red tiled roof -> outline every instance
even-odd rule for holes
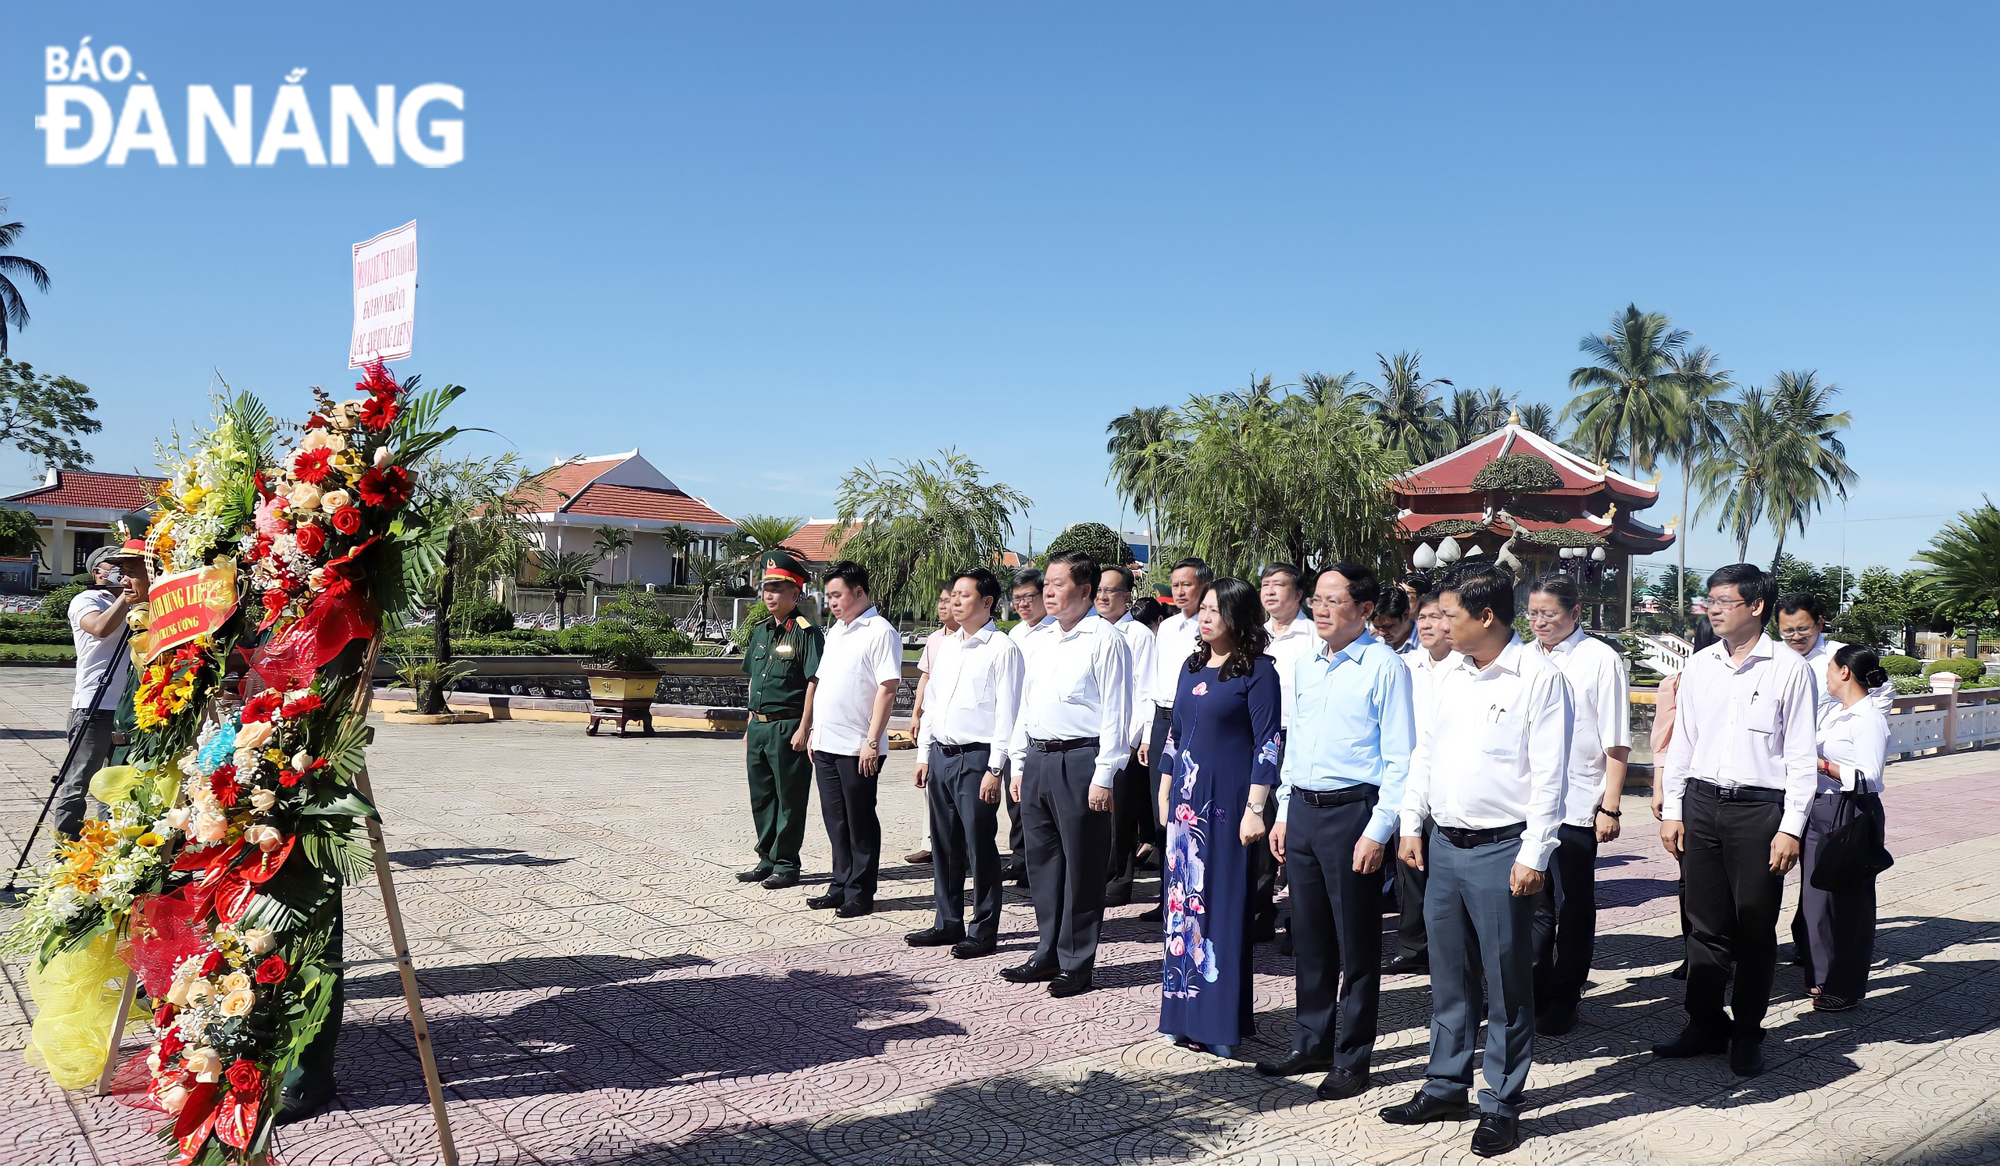
[[[733,525],[730,519],[685,493],[660,489],[598,483],[592,483],[581,490],[562,508],[565,513],[656,520],[707,525]]]
[[[837,522],[817,522],[806,524],[785,543],[809,562],[832,562],[837,553],[835,547]],[[859,528],[859,523],[847,528],[842,538]]]
[[[1502,454],[1531,455],[1549,463],[1561,479],[1561,487],[1534,493],[1580,495],[1608,493],[1618,499],[1623,509],[1641,509],[1657,502],[1658,489],[1617,472],[1600,468],[1585,459],[1512,423],[1450,454],[1412,470],[1391,482],[1392,491],[1403,496],[1470,493],[1475,475]]]
[[[55,486],[44,486],[7,497],[6,501],[19,504],[95,508],[131,512],[144,509],[153,504],[164,478],[136,475],[112,474],[84,470],[61,469]]]
[[[1487,526],[1495,536],[1504,539],[1516,530],[1524,532],[1542,532],[1555,529],[1564,529],[1605,537],[1612,545],[1645,553],[1672,545],[1673,536],[1628,517],[1621,511],[1608,522],[1602,516],[1580,515],[1560,522],[1519,517],[1511,524],[1497,516]],[[1404,512],[1397,521],[1397,532],[1401,537],[1413,539],[1425,528],[1437,522],[1459,520],[1479,523],[1485,517],[1482,510],[1454,512]]]
[[[517,499],[546,510],[558,510],[616,462],[600,461],[570,462],[553,467],[542,480],[541,488],[517,491]]]

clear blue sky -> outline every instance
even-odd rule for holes
[[[1070,521],[1118,519],[1102,453],[1105,421],[1128,408],[1241,385],[1252,372],[1373,371],[1376,351],[1421,349],[1427,373],[1562,404],[1578,338],[1629,302],[1670,314],[1746,382],[1809,367],[1844,387],[1860,489],[1794,546],[1819,560],[1902,565],[1940,523],[1994,485],[1995,109],[2000,10],[1988,5],[1218,5],[1124,4],[392,5],[359,2],[317,9],[249,4],[46,4],[11,14],[0,48],[0,191],[29,228],[19,247],[55,274],[13,355],[89,383],[107,426],[89,445],[104,469],[150,468],[152,441],[170,419],[199,417],[212,369],[296,415],[310,383],[346,383],[347,246],[414,217],[423,235],[416,357],[395,368],[470,385],[460,423],[489,426],[535,460],[640,447],[673,479],[729,513],[831,514],[836,480],[852,465],[957,447],[1030,496],[1036,544]],[[328,85],[449,82],[466,90],[466,161],[449,169],[307,168],[295,152],[271,169],[185,166],[184,87],[253,84],[260,122],[286,72],[297,66],[324,130]],[[43,45],[75,45],[125,45],[161,95],[184,165],[51,169],[42,163]],[[1688,545],[1692,565],[1725,562],[1728,544],[1701,522]],[[12,451],[0,458],[0,487],[25,487],[34,468]]]

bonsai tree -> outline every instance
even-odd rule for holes
[[[1057,555],[1077,551],[1088,553],[1101,564],[1122,566],[1133,559],[1131,548],[1105,524],[1090,522],[1070,525],[1047,546],[1044,557],[1050,559]]]

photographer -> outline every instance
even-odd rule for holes
[[[77,837],[84,819],[89,780],[108,760],[113,744],[113,714],[127,685],[130,669],[129,654],[123,650],[125,621],[132,606],[145,600],[149,581],[142,556],[117,545],[92,550],[85,563],[94,583],[72,600],[67,610],[78,662],[67,730],[75,749],[60,777],[55,799],[55,833],[59,839]]]

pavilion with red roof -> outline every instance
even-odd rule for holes
[[[1640,521],[1635,515],[1659,501],[1657,487],[1596,464],[1520,426],[1516,417],[1502,428],[1450,454],[1410,470],[1389,483],[1400,510],[1394,533],[1407,545],[1410,564],[1422,567],[1479,555],[1499,558],[1525,582],[1544,573],[1614,571],[1629,585],[1631,559],[1671,547],[1675,533]]]
[[[635,450],[624,453],[575,458],[554,468],[538,487],[515,496],[528,507],[527,517],[540,525],[543,549],[594,555],[598,527],[617,527],[632,534],[632,546],[599,568],[606,582],[634,582],[667,585],[688,582],[684,552],[671,552],[659,534],[669,526],[683,526],[698,536],[688,551],[715,556],[721,539],[736,529],[736,522],[674,484]],[[532,584],[532,567],[521,582]]]
[[[116,474],[88,470],[49,468],[44,485],[0,499],[6,505],[29,512],[36,518],[42,539],[40,572],[44,580],[65,578],[82,572],[84,560],[90,552],[113,540],[113,524],[127,515],[152,508],[164,478],[133,474]]]

